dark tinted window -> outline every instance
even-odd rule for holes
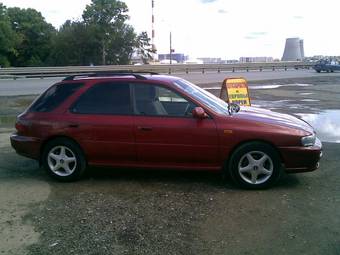
[[[196,107],[194,104],[175,92],[161,86],[154,85],[150,84],[136,84],[134,87],[135,109],[136,114],[140,115],[159,116],[170,116],[187,117],[192,115],[192,110]]]
[[[118,83],[103,83],[95,85],[84,93],[72,107],[71,111],[75,113],[90,114],[103,114],[124,115],[131,114],[130,99],[130,89],[128,84]]]
[[[39,97],[30,108],[29,111],[42,112],[49,112],[55,109],[84,84],[82,83],[64,83],[62,84],[55,85],[50,88]]]

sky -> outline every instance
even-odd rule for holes
[[[334,0],[190,0],[155,0],[155,43],[158,53],[169,53],[169,34],[172,33],[172,45],[176,53],[183,53],[191,58],[208,57],[219,57],[223,59],[237,59],[241,57],[248,57],[265,56],[277,58],[281,58],[284,50],[285,39],[291,37],[298,37],[304,40],[305,56],[320,55],[340,55],[340,45],[339,20],[340,0]],[[33,8],[41,12],[47,21],[57,28],[68,19],[80,19],[85,6],[92,1],[89,0],[0,0],[7,7],[17,6],[23,8]],[[129,22],[137,32],[147,31],[151,38],[151,0],[124,0],[129,9]]]

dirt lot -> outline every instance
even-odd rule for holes
[[[120,170],[104,169],[91,169],[82,181],[67,184],[54,182],[45,175],[36,162],[16,155],[9,145],[9,135],[13,129],[14,115],[21,111],[35,97],[31,96],[1,97],[0,104],[0,254],[181,254],[340,254],[340,167],[338,159],[340,143],[324,143],[324,156],[319,171],[295,175],[285,175],[276,186],[269,190],[261,191],[246,191],[237,189],[228,181],[222,181],[219,174],[192,172]],[[283,86],[275,88],[251,89],[254,103],[280,111],[295,113],[317,113],[329,109],[340,109],[340,82],[336,79],[327,78],[315,79],[309,81],[303,80],[268,81],[252,83],[251,86],[292,84],[312,84],[312,86]],[[320,101],[300,101],[306,99],[306,93],[310,93],[307,98]],[[293,100],[278,104],[279,100]]]

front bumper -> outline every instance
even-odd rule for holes
[[[297,147],[281,147],[280,149],[285,168],[287,173],[291,173],[306,172],[313,171],[319,168],[319,162],[322,156],[322,143],[317,137],[314,146],[305,147],[301,146]]]
[[[41,140],[37,138],[33,137],[21,136],[16,133],[13,133],[10,137],[11,144],[18,154],[26,157],[34,159],[39,160],[40,154],[40,152]]]

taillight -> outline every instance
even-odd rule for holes
[[[29,128],[29,121],[20,119],[17,119],[16,124],[15,122],[15,127],[17,131],[20,135],[21,132],[21,134],[27,132]]]

